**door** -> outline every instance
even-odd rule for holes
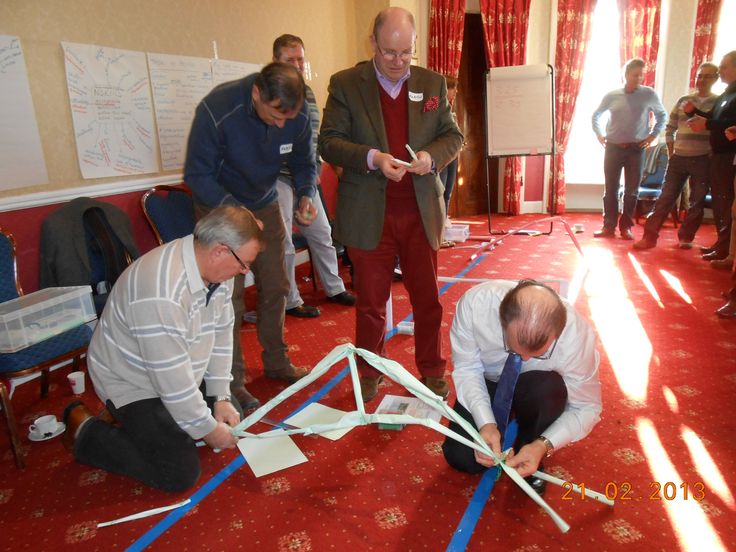
[[[450,215],[456,217],[488,213],[487,192],[485,119],[484,97],[486,65],[483,34],[480,14],[466,13],[463,46],[459,74],[459,89],[455,104],[455,110],[460,128],[465,136],[464,146],[459,155],[458,177],[450,204]],[[489,158],[488,164],[491,186],[491,212],[498,212],[498,160]]]

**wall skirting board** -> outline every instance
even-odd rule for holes
[[[11,211],[65,202],[80,197],[100,197],[120,194],[148,189],[157,185],[175,185],[181,183],[183,179],[183,175],[179,173],[154,177],[112,182],[101,184],[19,195],[0,199],[0,212]]]

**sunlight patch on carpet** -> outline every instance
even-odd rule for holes
[[[674,392],[667,386],[663,386],[662,389],[665,400],[671,412],[675,414],[679,414],[679,404],[676,396]]]
[[[732,510],[736,510],[736,501],[728,486],[717,464],[709,452],[701,439],[694,431],[687,427],[683,427],[681,431],[682,437],[688,448],[694,464],[703,480],[707,489],[715,494]]]
[[[697,481],[683,481],[667,452],[652,421],[646,418],[637,418],[636,423],[638,438],[648,460],[652,479],[649,488],[633,489],[631,494],[633,499],[661,501],[669,519],[671,527],[679,542],[681,550],[696,552],[706,550],[713,552],[727,550],[695,496],[698,491]],[[706,487],[704,491],[704,499],[712,490]],[[683,485],[687,485],[688,494],[686,499]],[[659,493],[655,492],[659,486]]]
[[[628,399],[641,402],[646,401],[649,378],[649,366],[652,355],[652,345],[630,298],[621,272],[616,265],[612,253],[608,250],[597,247],[585,249],[585,254],[589,268],[589,273],[585,283],[585,291],[588,297],[592,322],[595,326],[620,389]]]
[[[632,266],[647,290],[660,308],[663,309],[664,305],[656,289],[651,280],[644,270],[639,261],[635,258],[633,254],[629,253],[628,258]]]
[[[690,296],[685,290],[679,278],[676,277],[668,271],[661,269],[659,271],[662,276],[667,282],[670,286],[683,300],[683,301],[689,305],[693,304],[692,298]]]

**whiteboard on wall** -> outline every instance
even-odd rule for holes
[[[30,90],[24,58],[19,37],[0,34],[0,190],[4,190],[48,183],[48,176]]]
[[[486,75],[486,116],[487,156],[492,157],[519,155],[541,155],[554,153],[554,112],[553,71],[549,65],[531,65],[491,68]]]

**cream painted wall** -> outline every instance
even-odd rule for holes
[[[671,110],[678,98],[688,91],[693,40],[693,30],[695,25],[697,6],[697,0],[664,0],[663,5],[661,27],[664,31],[660,44],[660,53],[658,57],[657,90],[660,94],[663,104],[667,110]]]
[[[552,3],[548,0],[532,0],[530,5],[529,26],[527,39],[526,64],[545,64],[550,63],[550,37],[551,27],[550,22]]]
[[[0,192],[0,199],[32,193],[119,182],[126,179],[114,178],[83,180],[78,167],[61,47],[61,41],[93,44],[147,52],[213,57],[213,41],[217,40],[219,58],[259,63],[270,62],[273,38],[286,32],[302,36],[313,71],[312,85],[321,107],[326,100],[329,77],[334,73],[370,56],[367,39],[376,13],[391,4],[386,0],[311,0],[307,2],[291,0],[273,3],[250,0],[213,0],[206,2],[195,0],[126,0],[117,3],[95,0],[1,0],[0,5],[0,34],[19,36],[24,52],[50,183],[46,185]],[[401,4],[420,5],[421,0]]]
[[[112,185],[125,179],[114,178],[83,180],[78,167],[60,41],[89,43],[148,52],[209,57],[213,54],[212,41],[216,39],[220,58],[262,63],[270,60],[272,39],[285,32],[296,34],[304,39],[312,69],[312,85],[321,106],[325,104],[329,76],[371,56],[368,38],[376,12],[388,6],[401,6],[413,12],[417,22],[419,63],[426,67],[429,0],[313,0],[306,2],[287,0],[274,4],[245,0],[213,0],[206,2],[191,0],[126,0],[116,4],[94,0],[1,0],[0,5],[0,33],[19,36],[23,46],[50,183],[46,185],[0,192],[0,199],[38,192],[46,192],[99,184]],[[668,10],[661,24],[667,35],[660,54],[658,87],[667,109],[686,88],[692,38],[682,39],[693,34],[696,0],[665,0]],[[532,0],[530,26],[529,63],[545,62],[548,56],[549,34],[554,18],[550,16],[550,0]],[[478,11],[478,0],[467,0],[467,11]],[[571,197],[567,200],[578,208],[587,208],[587,200],[579,204]],[[278,6],[277,15],[271,6]]]

